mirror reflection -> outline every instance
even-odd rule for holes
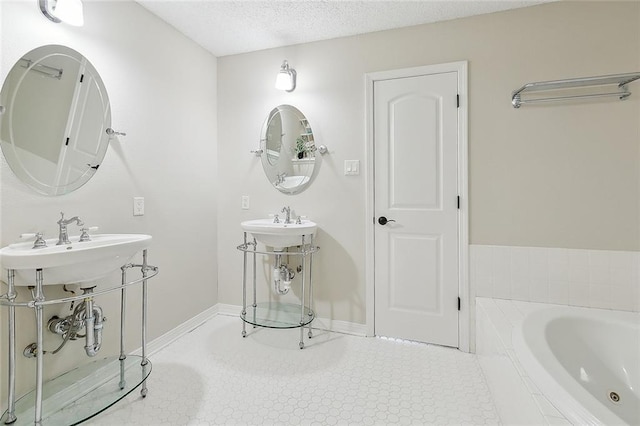
[[[261,139],[262,163],[265,174],[274,187],[283,193],[290,195],[300,193],[309,186],[314,176],[314,172],[320,157],[316,157],[316,147],[313,132],[307,118],[296,108],[290,105],[280,105],[270,112],[263,126]]]
[[[0,92],[0,104],[4,110],[0,122],[1,148],[7,162],[16,176],[33,189],[47,195],[61,195],[77,189],[89,180],[98,170],[108,147],[109,136],[106,132],[111,120],[109,101],[103,82],[95,69],[83,55],[65,46],[47,45],[32,50],[19,59],[7,76]]]

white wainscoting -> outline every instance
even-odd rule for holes
[[[633,311],[640,312],[640,251],[618,251],[506,246],[470,245],[470,277],[475,288],[476,296],[598,308]]]

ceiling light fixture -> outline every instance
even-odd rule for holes
[[[296,86],[296,73],[295,69],[289,67],[288,61],[284,60],[279,71],[277,76],[275,85],[276,89],[283,90],[290,92],[294,91]]]
[[[63,22],[75,26],[81,26],[84,24],[83,11],[83,5],[81,0],[38,0],[40,9],[44,16],[55,23],[59,23]]]

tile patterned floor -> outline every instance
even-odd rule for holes
[[[137,390],[124,400],[90,421],[90,425],[251,425],[255,424],[314,425],[356,424],[360,425],[451,424],[462,425],[499,424],[500,420],[476,357],[456,350],[430,345],[384,339],[356,337],[318,330],[303,350],[298,349],[299,330],[246,329],[251,333],[243,340],[240,318],[219,315],[152,356],[153,370],[148,383],[149,395],[143,400]]]

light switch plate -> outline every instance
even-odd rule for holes
[[[250,197],[247,195],[243,195],[241,198],[241,208],[244,210],[248,210],[250,207]]]
[[[345,160],[344,163],[344,174],[348,176],[357,175],[359,175],[360,170],[359,166],[360,164],[359,160]]]

